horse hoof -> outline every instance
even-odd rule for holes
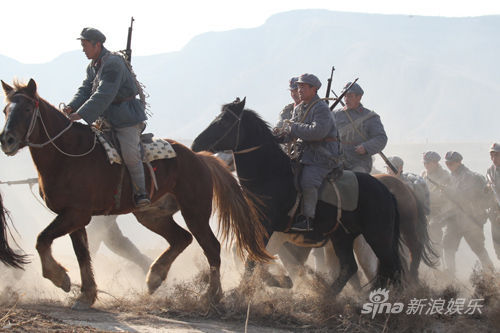
[[[69,276],[65,273],[63,281],[61,286],[60,286],[65,292],[69,292],[71,288],[71,282]]]
[[[208,291],[206,295],[210,303],[215,304],[219,304],[221,300],[223,297],[223,293],[220,287],[215,291]]]
[[[280,282],[281,288],[287,289],[291,289],[293,287],[293,283],[292,279],[288,276],[284,276],[282,279],[281,284]]]
[[[150,271],[148,275],[146,280],[147,280],[148,291],[150,295],[154,293],[159,287],[162,284],[163,280],[160,275]]]
[[[73,305],[71,308],[73,310],[81,311],[90,309],[91,305],[91,304],[77,300]]]

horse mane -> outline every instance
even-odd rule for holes
[[[253,131],[250,136],[264,139],[268,143],[272,143],[279,147],[279,144],[272,132],[270,124],[261,117],[256,111],[249,109],[245,108],[242,113],[241,116],[245,123],[250,122],[253,124],[250,126],[246,126],[247,130],[252,129]],[[234,103],[229,103],[222,106],[222,112],[226,109],[230,109]]]
[[[14,94],[19,92],[27,94],[27,88],[28,84],[24,82],[19,79],[15,78],[13,81],[13,87],[14,89],[9,92],[6,96],[6,101],[10,102]],[[36,99],[40,99],[40,97],[38,94],[38,92],[36,92],[34,98]]]
[[[10,102],[14,94],[18,93],[22,93],[27,94],[27,88],[28,84],[18,79],[13,79],[13,89],[10,93],[6,95],[6,101]],[[41,104],[45,104],[49,109],[56,112],[57,116],[62,119],[67,119],[67,117],[57,108],[49,102],[43,98],[38,95],[38,90],[33,97],[41,102]],[[72,126],[73,128],[81,130],[84,129],[91,130],[89,125],[77,122],[74,122]]]

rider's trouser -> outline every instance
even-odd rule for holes
[[[140,135],[144,127],[144,123],[140,123],[133,126],[121,128],[115,128],[116,135],[120,145],[122,157],[125,164],[129,172],[133,188],[134,194],[146,194],[144,169],[140,149]]]

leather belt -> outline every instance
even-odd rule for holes
[[[135,98],[135,95],[127,97],[121,99],[117,98],[110,104],[114,105],[118,105],[124,102],[132,100]]]

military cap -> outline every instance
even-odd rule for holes
[[[299,78],[297,77],[292,77],[289,81],[289,90],[294,90],[298,89],[298,87],[297,82]]]
[[[306,73],[301,75],[300,75],[297,81],[297,83],[302,83],[309,84],[319,89],[321,87],[321,83],[320,81],[315,75]]]
[[[426,162],[439,162],[441,158],[439,154],[436,152],[432,151],[428,151],[424,153],[423,154],[423,161]]]
[[[354,83],[350,89],[349,92],[353,93],[357,95],[361,95],[361,97],[364,93],[363,89],[358,85],[360,84]],[[349,82],[345,85],[344,90],[348,88],[351,84],[351,82]]]
[[[445,156],[445,160],[447,161],[456,162],[461,162],[463,159],[462,155],[459,153],[455,151],[448,151]]]
[[[402,169],[404,164],[404,163],[403,159],[397,156],[391,156],[387,158],[396,169]]]
[[[98,30],[94,28],[87,27],[82,30],[82,31],[79,38],[76,39],[80,40],[84,40],[95,41],[99,42],[104,43],[106,39],[105,35]]]
[[[500,143],[493,143],[491,147],[490,148],[490,152],[500,152]]]

